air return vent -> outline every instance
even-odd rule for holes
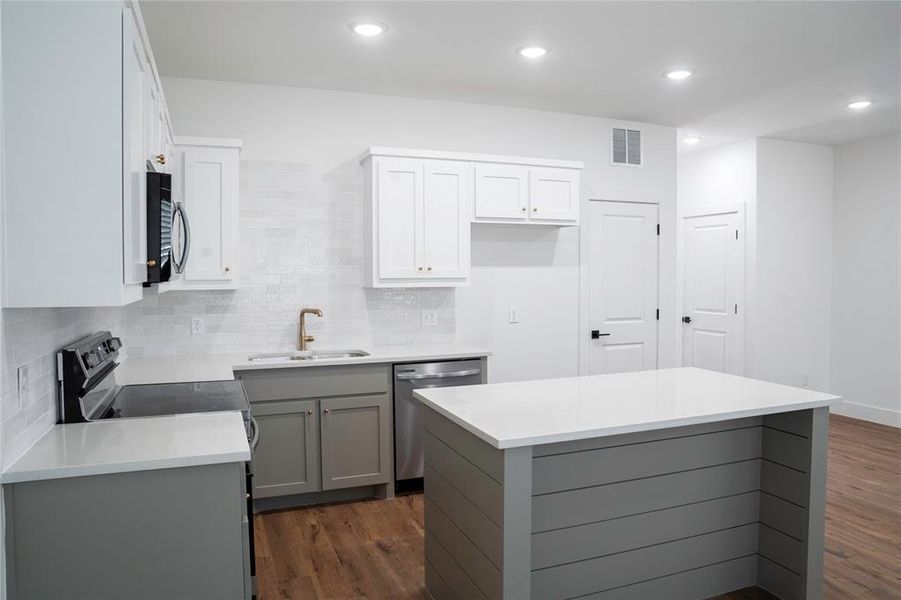
[[[637,166],[642,166],[641,131],[636,129],[613,127],[612,132],[611,149],[612,163],[616,165]]]

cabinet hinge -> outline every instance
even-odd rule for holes
[[[657,227],[657,234],[659,237],[661,230],[660,225],[658,222]]]

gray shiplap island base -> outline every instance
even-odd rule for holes
[[[657,396],[650,401],[661,420],[625,432],[603,436],[603,424],[622,430],[631,416],[618,414],[603,420],[579,401],[547,394],[548,411],[583,411],[579,418],[592,437],[560,436],[564,424],[548,419],[549,434],[572,439],[543,443],[534,424],[530,445],[505,435],[516,425],[492,431],[488,425],[507,401],[528,388],[510,384],[482,385],[477,401],[489,403],[491,394],[500,395],[486,418],[458,391],[424,390],[419,397],[428,407],[425,422],[425,463],[426,588],[437,599],[601,599],[704,598],[757,584],[782,599],[821,599],[828,406],[840,400],[834,396],[692,369],[675,369],[653,381]],[[743,399],[723,398],[724,410],[717,414],[692,405],[686,377],[694,384],[709,380],[719,393],[730,393],[730,385],[716,387],[725,377],[738,382]],[[598,381],[596,403],[617,402],[609,395],[617,385],[642,374],[579,378]],[[675,405],[675,411],[698,410],[694,422],[669,428],[665,423],[685,421],[666,412]],[[565,380],[529,383],[551,389]],[[580,395],[592,394],[591,385],[579,382]],[[526,395],[519,398],[527,411],[535,408]],[[670,395],[659,391],[671,385]]]

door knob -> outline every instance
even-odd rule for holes
[[[153,268],[151,267],[155,267],[157,265],[157,261],[155,259],[151,259],[146,261],[147,266]]]
[[[599,339],[600,337],[604,337],[612,335],[609,333],[602,333],[598,330],[591,330],[591,339]]]

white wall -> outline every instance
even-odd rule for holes
[[[829,325],[831,321],[832,258],[832,147],[766,139],[756,139],[682,155],[679,160],[678,194],[680,215],[717,207],[744,205],[746,217],[746,281],[744,353],[744,373],[749,376],[799,386],[806,385],[815,389],[827,389],[829,382]],[[680,257],[678,293],[681,299],[681,261]]]
[[[580,230],[473,225],[473,285],[469,288],[427,292],[362,290],[355,240],[361,233],[356,200],[362,175],[356,158],[370,144],[548,157],[585,161],[583,198],[660,201],[662,222],[675,221],[675,129],[644,125],[646,167],[640,169],[611,166],[609,159],[609,119],[491,106],[296,88],[166,78],[163,83],[177,134],[242,138],[242,252],[247,241],[252,259],[278,258],[281,272],[264,272],[267,281],[253,280],[253,265],[242,259],[242,289],[235,293],[165,296],[128,311],[129,353],[188,352],[202,347],[224,350],[245,343],[290,346],[296,332],[296,310],[302,305],[320,305],[327,316],[312,320],[322,347],[359,343],[453,339],[486,346],[495,352],[492,375],[493,381],[577,374],[579,359],[580,321]],[[255,167],[272,170],[275,162],[312,174],[309,181],[270,180],[262,186],[293,186],[278,205],[286,211],[287,223],[264,225],[262,209],[278,195],[276,189],[248,191],[246,178]],[[317,262],[306,254],[317,249],[300,242],[310,220],[343,247],[345,266]],[[674,315],[674,237],[662,238],[662,308]],[[189,338],[185,317],[188,310],[208,313],[216,326],[203,340]],[[442,323],[437,330],[419,327],[419,310],[437,306]],[[674,332],[661,334],[662,364],[672,363],[675,345]],[[239,337],[242,319],[235,314],[255,314],[266,325]],[[520,306],[521,323],[507,324],[507,306]],[[169,341],[154,337],[153,327],[163,325]],[[281,241],[248,239],[257,235],[281,237]],[[250,288],[243,288],[248,272]]]
[[[829,390],[829,332],[831,320],[833,188],[833,147],[760,138],[757,145],[757,296],[754,335],[755,340],[754,361],[751,366],[756,377],[785,384]]]
[[[899,219],[901,212],[901,136],[897,135],[838,146],[835,150],[834,197],[834,243],[831,383],[830,390],[845,397],[845,403],[838,408],[840,413],[901,427],[901,355],[899,351],[900,301]]]

